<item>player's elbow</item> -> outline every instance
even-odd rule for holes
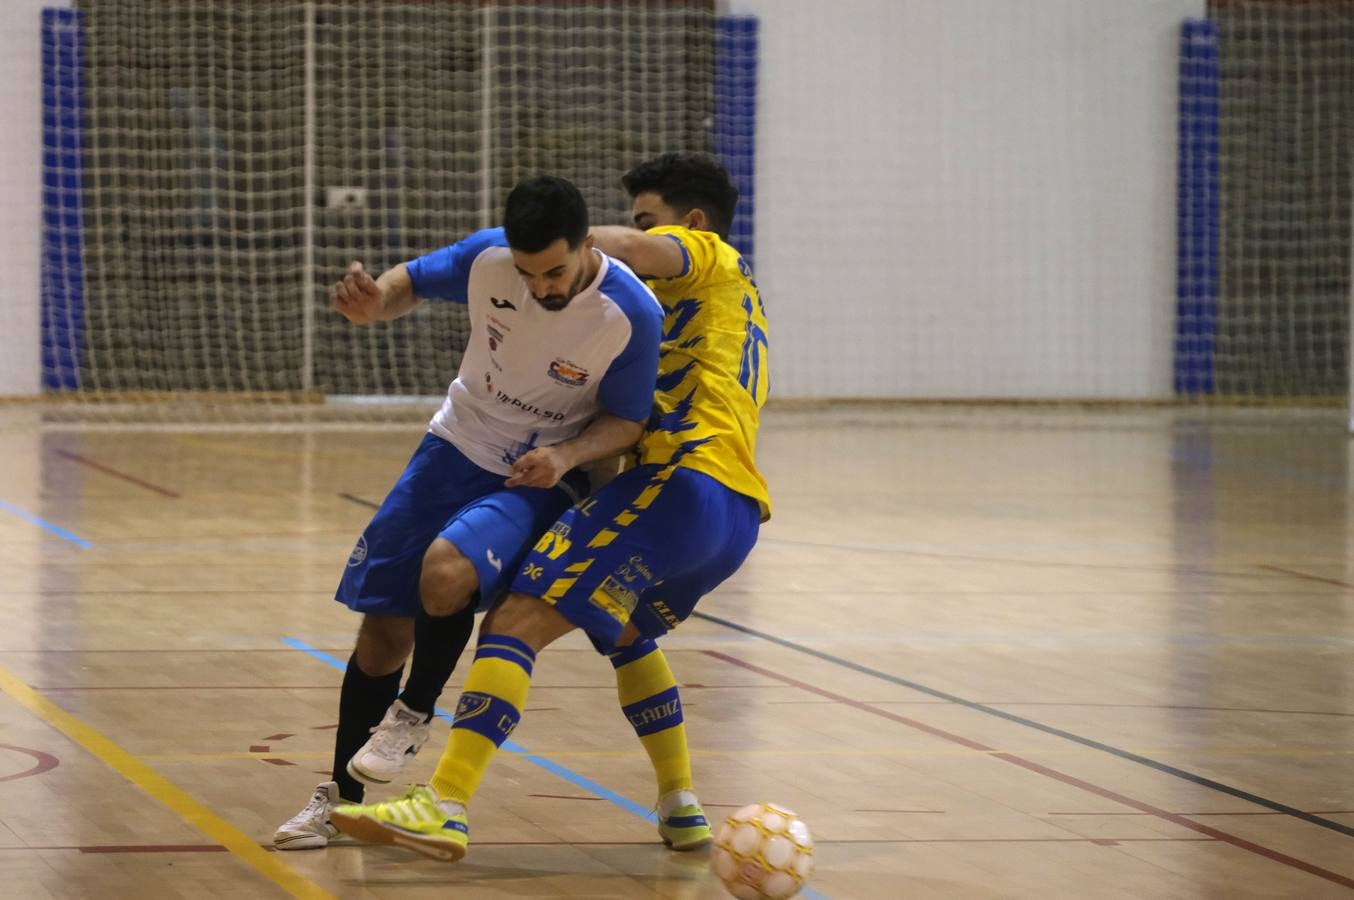
[[[628,419],[618,419],[617,438],[618,450],[627,449],[637,443],[642,435],[646,424],[646,421],[636,421]]]

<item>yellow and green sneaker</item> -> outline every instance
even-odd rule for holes
[[[671,799],[679,804],[672,807],[665,816],[662,811],[664,804],[660,801],[658,816],[658,831],[664,843],[674,851],[687,851],[699,849],[711,843],[712,839],[712,832],[701,806],[693,793],[684,791]]]
[[[372,805],[341,805],[331,809],[330,820],[339,830],[357,839],[371,843],[404,846],[428,857],[447,862],[459,861],[466,853],[468,842],[468,823],[464,805],[450,801],[440,801],[436,793],[426,785],[412,785],[401,798]]]

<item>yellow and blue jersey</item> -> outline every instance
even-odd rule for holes
[[[706,474],[730,489],[757,500],[764,521],[771,514],[767,485],[754,460],[760,410],[768,393],[768,327],[762,302],[750,270],[738,252],[712,232],[697,231],[678,226],[659,226],[647,233],[668,236],[681,246],[685,269],[677,276],[648,282],[665,310],[653,415],[638,446],[638,463],[687,468]]]

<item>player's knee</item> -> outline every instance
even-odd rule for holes
[[[376,677],[387,675],[399,669],[412,650],[413,642],[413,619],[405,617],[369,615],[365,615],[359,629],[355,653],[359,667],[365,674]]]
[[[616,649],[623,649],[632,646],[636,641],[640,639],[640,633],[638,629],[632,622],[628,622],[624,627],[615,645]]]
[[[423,608],[429,615],[438,616],[451,615],[467,607],[479,586],[478,575],[473,565],[454,545],[442,538],[437,538],[424,555],[420,580],[420,596]]]
[[[482,626],[482,633],[502,634],[518,638],[538,652],[554,640],[573,629],[573,625],[554,607],[537,597],[521,593],[510,593],[492,609]]]

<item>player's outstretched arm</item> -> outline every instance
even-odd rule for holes
[[[359,324],[395,319],[407,314],[421,302],[414,294],[411,279],[404,264],[399,264],[373,279],[360,262],[354,261],[343,279],[332,287],[330,299],[331,305],[349,321]]]
[[[543,488],[552,487],[572,468],[614,455],[634,445],[643,432],[644,423],[621,418],[607,413],[601,413],[576,437],[556,445],[536,448],[525,454],[513,464],[510,476],[505,483],[508,487],[521,486]]]
[[[594,226],[591,230],[595,246],[608,255],[622,260],[641,276],[647,278],[673,278],[684,274],[687,265],[681,246],[673,239],[665,235],[651,235],[633,228],[621,226]]]

